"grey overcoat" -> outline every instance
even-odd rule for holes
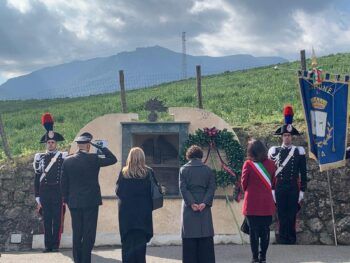
[[[211,208],[216,187],[215,176],[211,169],[207,166],[199,159],[193,159],[180,168],[179,177],[179,182],[180,192],[183,198],[182,207],[182,238],[197,238],[214,236],[214,232],[212,219]],[[191,205],[195,203],[196,204],[205,203],[206,205],[205,209],[201,212],[196,212],[192,210]]]

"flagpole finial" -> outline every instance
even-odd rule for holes
[[[316,68],[318,64],[317,62],[317,58],[313,47],[312,48],[312,54],[311,58],[312,60],[311,64],[313,68]]]

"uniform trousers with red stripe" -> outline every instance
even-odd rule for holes
[[[277,209],[279,224],[279,234],[278,243],[283,244],[296,244],[296,218],[298,210],[299,187],[295,181],[290,183],[276,183],[276,193]]]

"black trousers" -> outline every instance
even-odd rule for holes
[[[83,208],[74,208],[70,209],[71,216],[72,220],[73,240],[73,257],[75,263],[91,263],[91,252],[94,246],[96,236],[96,232],[99,206],[93,206],[95,207]]]
[[[269,228],[272,222],[272,216],[247,216],[247,220],[249,227],[250,233],[249,231],[250,237],[250,243],[252,254],[252,258],[257,261],[260,259],[261,260],[266,260],[266,255],[269,244],[270,236],[270,228]],[[259,249],[259,244],[260,246],[260,252]]]
[[[298,210],[298,205],[299,189],[296,184],[291,185],[283,184],[276,184],[276,195],[277,211],[279,223],[279,236],[277,242],[283,244],[296,244],[296,217]]]
[[[46,249],[58,249],[60,244],[61,235],[62,229],[61,230],[62,225],[63,213],[63,205],[60,193],[56,191],[53,187],[52,190],[48,189],[40,195],[40,199],[42,207],[43,218],[44,224],[44,241]]]
[[[147,238],[145,232],[142,230],[135,230],[137,229],[129,231],[122,243],[122,262],[125,263],[145,263],[146,261],[146,250]]]
[[[182,260],[183,258],[183,263],[215,263],[215,257],[214,244],[213,237],[204,237],[202,238],[184,238],[182,239],[183,255]]]

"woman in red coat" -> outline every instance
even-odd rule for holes
[[[266,253],[269,245],[270,231],[269,227],[272,221],[272,216],[275,212],[275,201],[274,192],[275,174],[276,168],[274,162],[267,158],[267,149],[261,141],[252,139],[248,142],[247,151],[247,159],[243,165],[241,181],[242,187],[245,193],[244,195],[243,212],[247,219],[250,230],[250,243],[253,256],[252,262],[266,262]],[[259,242],[260,244],[260,254],[259,251]]]

